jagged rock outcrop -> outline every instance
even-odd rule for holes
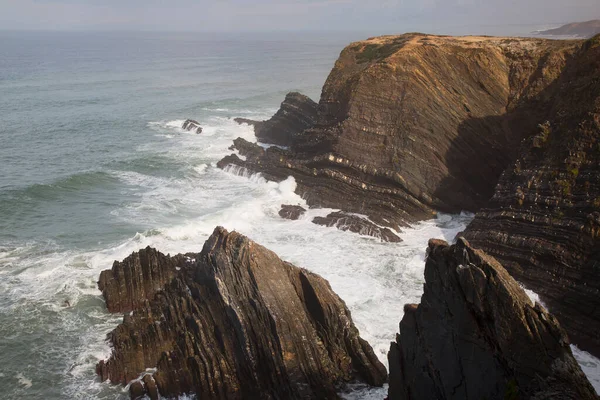
[[[191,119],[187,119],[182,125],[182,129],[188,131],[193,131],[197,133],[198,134],[202,133],[203,129],[197,121]]]
[[[301,216],[305,214],[306,210],[306,209],[300,206],[296,205],[282,205],[279,214],[282,218],[293,220],[298,220]]]
[[[339,212],[333,212],[324,217],[315,217],[312,222],[316,224],[331,227],[335,227],[343,231],[349,231],[363,235],[376,237],[385,242],[393,242],[397,243],[402,241],[400,237],[399,237],[388,228],[381,228],[367,219],[361,216]]]
[[[559,320],[573,342],[600,357],[600,35],[586,42],[569,62],[548,97],[558,91],[560,95],[552,97],[548,104],[548,115],[532,133],[532,137],[523,143],[521,153],[516,162],[502,175],[490,204],[479,212],[463,234],[472,244],[498,259],[515,278],[536,292]]]
[[[154,249],[149,247],[129,256],[121,262],[115,261],[111,269],[103,271],[100,275],[98,285],[106,302],[109,312],[116,313],[116,312],[125,313],[139,308],[147,301],[153,299],[156,293],[173,280],[179,269],[186,264],[186,257],[180,255],[173,257],[166,256]]]
[[[163,286],[155,285],[155,297],[149,298],[148,293],[134,290],[129,297],[140,296],[124,303],[138,305],[109,336],[114,351],[109,359],[98,364],[97,371],[103,381],[126,384],[148,368],[156,368],[156,372],[145,376],[133,389],[138,396],[141,388],[149,394],[154,386],[162,396],[174,396],[185,393],[195,393],[201,399],[283,398],[288,399],[334,399],[339,385],[356,380],[381,387],[388,375],[368,344],[361,338],[344,303],[331,289],[327,281],[315,274],[282,261],[272,252],[237,233],[217,228],[205,244],[201,253],[173,257],[158,255],[160,276],[168,276],[174,264],[178,265],[172,279]],[[104,276],[104,293],[119,292],[123,286],[133,288],[138,286],[137,273],[124,275],[127,283],[108,278],[115,275],[113,271]],[[142,277],[154,277],[154,266],[141,261]],[[117,265],[136,265],[129,262]]]
[[[235,121],[239,123],[245,123],[253,125],[257,139],[261,142],[283,146],[290,146],[294,140],[294,136],[313,126],[316,122],[318,104],[306,96],[296,92],[290,92],[285,98],[276,114],[270,119],[266,121],[254,121],[242,118],[236,118]]]
[[[557,36],[576,36],[584,38],[590,38],[597,34],[600,34],[600,20],[589,20],[591,21],[571,23],[562,26],[558,28],[542,31],[539,32],[540,35]]]
[[[405,314],[400,325],[400,334],[392,344],[388,355],[390,367],[389,400],[467,399],[597,399],[596,393],[571,353],[568,337],[555,318],[538,304],[533,304],[521,287],[495,259],[471,247],[467,241],[461,238],[454,247],[441,240],[430,240],[425,270],[425,286],[420,305],[405,305]]]
[[[305,198],[310,207],[327,207],[368,216],[376,224],[398,230],[407,224],[431,217],[434,211],[453,212],[478,210],[492,196],[495,184],[503,171],[516,159],[518,145],[547,114],[547,106],[552,97],[558,94],[558,87],[553,84],[582,42],[515,38],[463,37],[447,37],[407,33],[401,36],[385,36],[354,43],[343,50],[324,86],[314,126],[292,136],[288,150],[275,148],[256,150],[244,161],[235,155],[228,156],[218,164],[222,167],[232,164],[244,167],[253,172],[261,172],[267,179],[282,180],[292,175],[297,183],[296,192]]]

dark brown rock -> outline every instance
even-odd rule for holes
[[[198,134],[202,133],[203,129],[197,121],[191,119],[187,119],[182,125],[182,129],[188,131],[193,131],[197,133]]]
[[[331,227],[335,227],[343,231],[349,231],[363,235],[371,236],[379,238],[385,242],[401,242],[402,240],[388,228],[382,228],[365,218],[357,215],[354,215],[341,212],[334,212],[324,217],[315,217],[312,222],[316,224]]]
[[[154,379],[151,374],[148,374],[144,376],[142,380],[144,384],[147,395],[150,399],[151,400],[158,400],[159,398],[158,388]]]
[[[459,239],[456,245],[450,246],[444,241],[430,240],[425,270],[425,286],[420,306],[407,305],[400,327],[400,334],[392,344],[389,352],[390,374],[389,400],[410,399],[414,400],[446,399],[597,399],[596,393],[572,355],[567,336],[556,319],[538,304],[533,304],[521,287],[496,260],[473,248],[463,239]]]
[[[307,210],[302,207],[297,205],[282,205],[279,214],[282,218],[293,220],[298,220],[306,211]]]
[[[145,389],[143,385],[140,381],[135,381],[133,382],[132,382],[129,388],[129,392],[131,400],[138,400],[144,397],[146,393]]]
[[[548,107],[548,115],[532,132],[532,138],[523,142],[521,153],[516,162],[504,172],[488,205],[479,212],[463,234],[472,244],[498,259],[515,278],[536,292],[558,319],[574,343],[600,357],[600,225],[597,216],[600,211],[600,36],[586,42],[571,60],[555,83],[561,95],[551,97]]]
[[[242,118],[233,119],[240,124],[245,123],[254,126],[255,134],[257,138],[260,142],[284,146],[290,146],[295,140],[295,136],[307,129],[312,127],[316,122],[318,104],[306,96],[296,92],[292,92],[287,94],[278,111],[272,118],[266,121],[254,121]]]
[[[408,224],[431,217],[435,211],[451,212],[476,211],[488,201],[501,174],[516,158],[520,142],[546,117],[548,100],[561,91],[553,83],[582,42],[535,39],[478,37],[445,37],[417,34],[374,38],[352,44],[343,50],[324,86],[314,126],[294,135],[288,150],[271,148],[242,160],[230,155],[218,165],[236,164],[252,172],[261,172],[267,179],[282,180],[292,175],[297,183],[296,192],[304,198],[310,207],[326,207],[366,215],[377,224],[397,230]]]
[[[129,312],[140,307],[148,300],[153,299],[156,292],[161,290],[167,283],[171,282],[180,267],[185,264],[185,257],[181,256],[169,257],[151,248],[147,247],[119,262],[115,261],[111,270],[105,270],[100,275],[98,285],[106,302],[107,307],[110,312]]]
[[[386,381],[386,372],[368,344],[360,338],[345,304],[331,289],[327,280],[283,261],[270,251],[235,232],[230,233],[218,227],[199,254],[163,259],[159,267],[170,271],[173,265],[185,259],[171,280],[155,291],[154,298],[137,306],[109,336],[113,349],[110,359],[99,363],[97,369],[102,380],[125,384],[147,368],[157,367],[153,377],[161,396],[175,396],[185,393],[196,393],[198,398],[227,399],[264,398],[315,399],[337,398],[336,390],[344,383],[356,380],[379,386]],[[120,281],[104,278],[105,293],[117,292],[122,286]]]

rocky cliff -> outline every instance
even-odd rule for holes
[[[463,239],[459,239],[456,245],[450,246],[444,241],[430,240],[425,270],[425,286],[420,305],[407,305],[400,327],[400,334],[391,346],[389,354],[390,374],[389,400],[468,399],[597,399],[595,392],[572,355],[567,336],[555,318],[538,304],[533,304],[521,287],[496,260],[473,248]]]
[[[600,356],[600,35],[589,41],[571,58],[548,94],[541,94],[549,98],[547,116],[521,146],[521,152],[515,163],[504,172],[487,207],[479,212],[464,234],[470,242],[498,259],[514,277],[535,291],[567,330],[572,342]]]
[[[293,136],[289,149],[252,150],[245,161],[233,154],[218,163],[222,167],[231,164],[242,166],[253,172],[262,172],[268,179],[281,180],[292,174],[297,180],[297,191],[311,207],[329,207],[365,215],[378,225],[398,229],[408,223],[430,217],[434,211],[455,212],[463,210],[477,211],[492,196],[495,184],[505,168],[515,160],[517,146],[546,116],[548,103],[559,90],[554,83],[582,42],[480,37],[446,37],[416,34],[375,38],[352,44],[343,50],[324,86],[314,126]],[[269,131],[269,136],[277,136],[277,129]]]
[[[108,335],[114,351],[109,359],[98,364],[97,371],[102,380],[125,384],[143,374],[147,368],[157,368],[130,386],[132,398],[146,394],[155,399],[160,394],[167,397],[193,392],[201,399],[277,399],[334,399],[339,385],[356,380],[380,387],[386,380],[387,373],[367,342],[362,340],[343,301],[332,291],[327,281],[314,274],[282,261],[275,254],[237,233],[217,228],[205,244],[201,253],[170,257],[149,248],[134,254],[101,275],[101,286],[110,310],[114,312],[126,312],[123,323]]]

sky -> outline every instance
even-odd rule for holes
[[[367,31],[376,33],[418,31],[437,33],[459,33],[463,30],[494,34],[495,27],[503,26],[542,25],[558,26],[562,23],[600,18],[600,0],[169,0],[0,0],[0,30],[125,30],[238,32],[307,31]]]

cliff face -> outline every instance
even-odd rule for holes
[[[540,122],[534,136],[524,142],[519,158],[502,176],[488,206],[479,212],[464,234],[471,244],[498,258],[514,277],[538,293],[567,330],[572,342],[600,356],[600,35],[584,44],[583,48],[568,63],[562,74],[555,82],[559,95],[553,97],[548,107],[548,118]]]
[[[109,360],[98,363],[97,371],[102,380],[125,384],[151,367],[157,370],[131,386],[132,398],[146,394],[153,398],[160,395],[170,397],[185,393],[195,393],[201,399],[285,398],[290,399],[334,399],[339,385],[356,380],[381,387],[388,375],[368,343],[362,340],[343,301],[332,291],[327,281],[316,275],[280,260],[275,254],[237,233],[218,228],[205,244],[201,253],[169,257],[148,248],[115,265],[111,271],[102,273],[103,294],[119,293],[118,302],[112,302],[111,312],[134,311],[125,315],[123,323],[108,335],[114,350]],[[142,292],[139,287],[152,288]]]
[[[400,334],[391,346],[389,354],[390,372],[389,400],[463,399],[597,399],[595,392],[572,355],[567,336],[555,318],[538,304],[533,304],[520,286],[496,260],[473,248],[463,239],[459,239],[456,245],[450,246],[444,241],[430,240],[425,270],[425,286],[420,305],[407,305],[400,327]]]
[[[397,229],[407,223],[430,217],[435,210],[450,212],[465,210],[475,211],[488,200],[501,173],[515,159],[517,146],[546,115],[546,107],[554,88],[553,84],[580,43],[529,39],[489,38],[472,37],[460,38],[409,34],[401,36],[381,37],[351,44],[342,52],[323,89],[315,125],[294,137],[290,150],[270,149],[263,153],[255,153],[244,161],[233,155],[223,160],[220,165],[236,164],[278,180],[293,174],[298,184],[297,192],[305,197],[310,206],[338,208],[348,212],[364,214],[378,224]]]

